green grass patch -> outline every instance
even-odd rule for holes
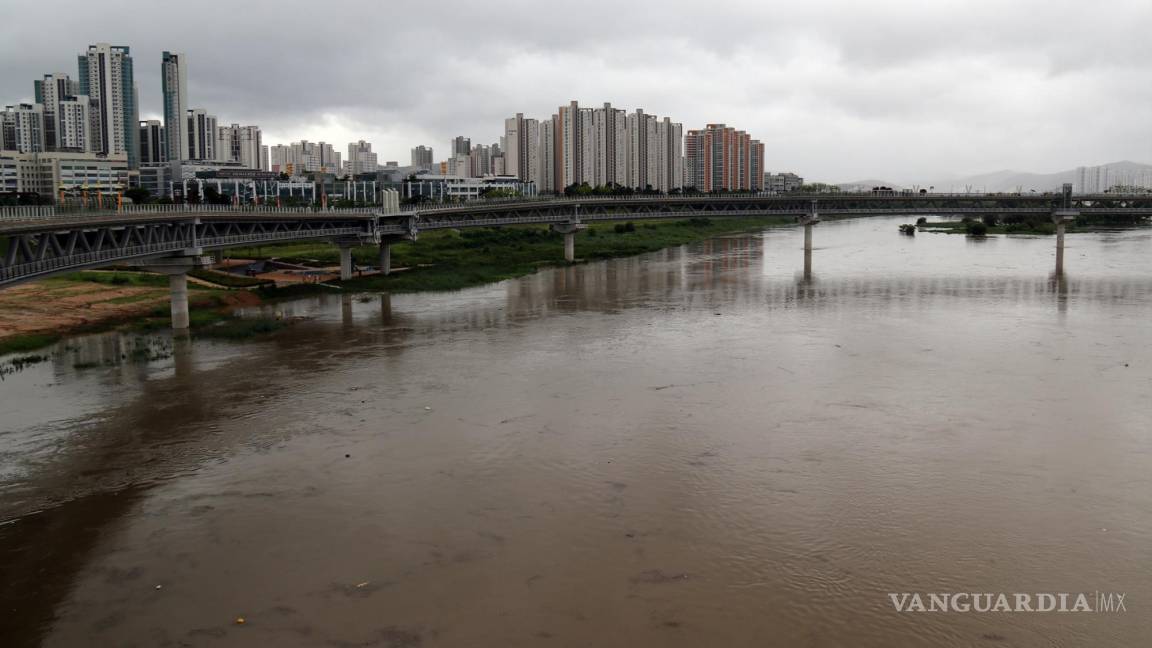
[[[59,341],[62,335],[54,333],[37,333],[33,334],[26,334],[11,336],[0,340],[0,355],[33,351],[53,344]]]
[[[417,242],[399,242],[393,246],[392,261],[394,267],[409,269],[386,276],[377,275],[354,278],[341,284],[346,290],[379,290],[398,292],[458,289],[528,275],[544,267],[566,265],[563,255],[563,235],[553,232],[546,226],[514,226],[510,227],[438,231],[422,235]],[[636,255],[726,234],[756,230],[793,223],[792,219],[779,217],[701,219],[673,221],[600,222],[592,224],[577,234],[576,253],[580,260],[602,259]],[[374,246],[353,250],[357,264],[375,265],[378,252]],[[311,254],[316,257],[321,250],[312,250]]]

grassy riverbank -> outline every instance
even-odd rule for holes
[[[0,292],[0,311],[21,314],[9,322],[0,317],[0,355],[33,351],[57,342],[63,335],[121,329],[143,333],[162,330],[170,325],[166,276],[145,273],[100,271],[73,273]],[[437,231],[421,234],[419,241],[395,243],[392,253],[392,267],[406,269],[387,276],[369,275],[338,284],[341,290],[405,292],[460,289],[527,275],[546,267],[565,265],[562,235],[551,232],[547,226],[518,226]],[[722,235],[791,224],[790,218],[766,217],[594,224],[576,235],[576,254],[580,261],[636,255]],[[281,328],[285,323],[273,320],[240,320],[231,316],[230,309],[332,291],[332,287],[304,284],[275,288],[238,285],[260,281],[238,276],[233,290],[215,289],[190,283],[190,316],[193,335],[239,339],[267,333]],[[230,250],[228,255],[235,258],[270,258],[319,267],[339,264],[337,248],[326,242],[296,243]],[[354,249],[356,264],[373,267],[379,260],[375,245]],[[228,282],[212,275],[212,281],[226,286]]]
[[[396,243],[392,249],[392,267],[407,269],[387,276],[371,276],[355,278],[342,284],[346,290],[377,290],[395,292],[460,289],[526,275],[546,267],[566,265],[563,255],[563,235],[551,232],[547,226],[515,226],[511,227],[436,231],[420,235],[419,241]],[[763,217],[620,223],[595,223],[576,235],[576,254],[579,261],[630,256],[722,235],[791,224],[791,218]],[[275,258],[301,264],[323,266],[339,263],[335,247],[325,243],[270,246],[234,250],[231,254],[238,258]],[[378,262],[378,251],[374,245],[355,249],[352,256],[358,265],[375,266]]]
[[[1038,215],[1026,217],[1015,216],[998,219],[949,221],[930,222],[919,225],[917,229],[924,232],[936,232],[952,234],[973,234],[973,227],[984,230],[981,235],[1005,234],[1054,235],[1056,231],[1055,224],[1048,218]],[[1150,223],[1148,218],[1116,216],[1108,218],[1095,217],[1091,218],[1080,218],[1066,225],[1066,233],[1076,233],[1107,231],[1122,228],[1147,227]]]
[[[118,329],[140,332],[163,330],[170,326],[168,280],[165,276],[131,271],[84,271],[59,276],[38,282],[0,291],[0,355],[29,352],[54,344],[66,334],[95,333]],[[234,306],[260,304],[259,296],[251,292],[221,290],[190,283],[190,316],[194,329],[203,334],[219,328],[224,337],[242,336],[238,331],[247,327],[218,323],[231,319],[230,312]]]

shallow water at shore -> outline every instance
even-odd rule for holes
[[[1152,233],[1148,229],[1069,235],[1066,278],[1052,278],[1052,237],[900,236],[895,218],[827,222],[818,226],[812,274],[805,277],[797,228],[723,238],[637,257],[585,264],[459,292],[317,297],[251,310],[308,319],[256,342],[174,341],[151,360],[121,361],[134,338],[110,333],[66,341],[77,350],[9,376],[0,385],[0,598],[3,645],[757,646],[1140,645],[1152,634],[1152,581]],[[1114,614],[898,614],[888,592],[1094,592],[1126,592],[1129,612]]]

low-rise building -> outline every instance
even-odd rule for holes
[[[34,194],[58,199],[61,194],[77,196],[86,193],[116,194],[128,188],[130,178],[126,153],[107,156],[93,153],[0,151],[0,192]]]
[[[786,192],[798,191],[803,184],[803,178],[796,174],[788,172],[780,173],[765,173],[765,190],[781,193]]]
[[[428,200],[441,201],[466,200],[480,198],[489,190],[498,189],[513,191],[525,196],[535,196],[537,192],[535,184],[531,182],[525,182],[514,176],[489,176],[481,178],[474,178],[455,175],[421,173],[404,181],[403,198],[408,199],[423,197]]]

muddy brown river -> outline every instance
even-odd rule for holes
[[[4,376],[0,392],[0,646],[100,646],[663,647],[1144,646],[1152,644],[1152,229],[1069,235],[1066,279],[1054,280],[1052,237],[900,236],[897,217],[822,223],[816,229],[812,274],[802,273],[801,230],[789,228],[714,240],[637,257],[585,264],[455,293],[321,297],[266,308],[306,319],[266,338],[240,343],[106,334],[65,340],[51,360]],[[1123,593],[1125,610],[1081,612],[898,612],[890,593],[1098,593]]]

